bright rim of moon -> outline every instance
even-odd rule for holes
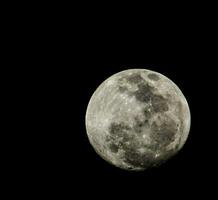
[[[187,139],[190,128],[190,112],[188,104],[184,96],[178,87],[170,80],[162,74],[150,70],[142,69],[130,69],[114,74],[103,82],[96,90],[92,96],[88,105],[86,115],[86,128],[88,137],[91,144],[97,153],[105,160],[113,165],[123,169],[139,171],[159,165],[167,160],[177,153],[183,146]]]

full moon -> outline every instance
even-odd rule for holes
[[[122,169],[138,171],[144,170],[162,164],[177,153],[183,146],[187,139],[190,128],[190,112],[188,104],[182,92],[172,81],[162,74],[150,70],[142,69],[129,69],[115,74],[104,81],[96,90],[89,101],[86,113],[86,129],[89,141],[98,155],[111,164]]]

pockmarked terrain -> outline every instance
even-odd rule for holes
[[[170,79],[159,73],[150,70],[142,69],[130,69],[118,73],[110,77],[99,86],[91,98],[87,108],[86,117],[86,128],[88,137],[91,144],[97,153],[104,159],[115,166],[128,170],[144,170],[151,167],[160,165],[178,152],[183,146],[188,136],[190,125],[190,112],[188,104],[183,94],[180,90]]]

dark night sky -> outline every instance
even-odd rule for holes
[[[34,120],[28,116],[28,139],[24,139],[30,148],[23,148],[28,157],[23,157],[27,165],[22,167],[27,175],[26,183],[34,183],[33,192],[44,191],[55,196],[56,193],[72,197],[76,195],[81,199],[87,195],[89,199],[104,199],[108,197],[115,199],[119,197],[137,199],[181,197],[188,198],[191,193],[196,194],[202,192],[209,195],[214,186],[213,181],[216,177],[215,169],[217,132],[214,128],[217,119],[215,110],[217,102],[215,97],[217,81],[216,74],[217,61],[216,54],[212,47],[214,43],[213,37],[202,33],[203,24],[206,30],[210,31],[208,24],[196,23],[183,24],[182,20],[173,22],[167,26],[165,22],[157,20],[142,22],[129,20],[123,21],[111,20],[118,23],[110,23],[109,19],[99,21],[89,16],[88,18],[69,22],[64,20],[51,20],[47,22],[43,19],[39,29],[34,27],[34,33],[27,44],[24,64],[28,66],[22,71],[30,81],[23,83],[35,82],[27,91],[33,91],[33,96],[28,96],[26,102],[32,102],[28,109],[28,113],[34,113]],[[97,87],[107,78],[115,73],[129,68],[144,68],[156,71],[165,75],[178,85],[189,103],[191,114],[191,128],[189,137],[184,147],[176,156],[160,167],[142,172],[129,172],[113,167],[97,155],[90,144],[86,135],[85,124],[85,112],[91,96]],[[34,47],[34,51],[29,51],[29,47]]]
[[[81,55],[75,64],[73,60],[68,63],[69,67],[56,68],[57,72],[60,72],[55,79],[57,81],[55,91],[58,87],[58,93],[56,103],[61,103],[53,113],[59,117],[51,124],[55,126],[53,134],[51,131],[51,141],[55,139],[49,156],[52,162],[48,161],[48,166],[55,165],[47,169],[50,178],[56,183],[68,191],[72,187],[77,191],[81,190],[89,191],[91,196],[95,197],[100,189],[107,196],[120,195],[137,197],[144,196],[149,197],[153,196],[178,195],[183,195],[192,192],[197,192],[211,184],[210,179],[213,179],[213,155],[215,151],[212,139],[215,133],[210,125],[215,120],[210,118],[210,112],[207,107],[212,105],[211,98],[212,89],[211,84],[215,84],[212,78],[213,74],[207,72],[213,64],[199,55],[193,54],[188,49],[181,51],[169,51],[169,54],[163,50],[157,53],[148,51],[143,48],[139,48],[135,51],[137,47],[122,48],[118,47],[90,51]],[[92,94],[102,81],[115,73],[130,68],[147,68],[161,73],[165,75],[175,82],[180,88],[186,97],[190,107],[191,113],[191,128],[189,137],[183,149],[173,158],[159,168],[141,172],[129,172],[113,167],[98,156],[89,143],[86,135],[85,126],[85,113],[88,102]],[[113,51],[119,51],[114,56]],[[181,52],[187,52],[191,54],[187,55]]]

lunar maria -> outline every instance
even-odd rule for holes
[[[139,171],[147,169],[155,166],[159,166],[177,153],[182,148],[186,141],[190,130],[190,112],[188,104],[182,92],[172,81],[162,74],[150,70],[142,69],[129,69],[113,75],[104,81],[96,90],[89,101],[86,113],[86,128],[89,141],[97,153],[105,160],[111,164],[122,169]]]

